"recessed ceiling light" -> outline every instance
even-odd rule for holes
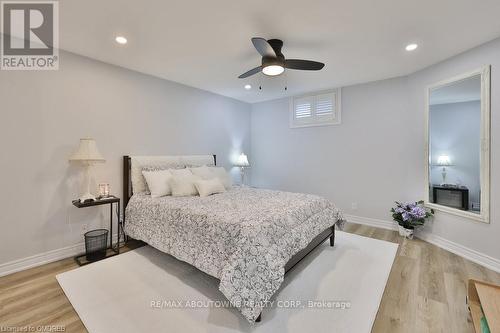
[[[123,45],[127,43],[127,39],[125,37],[121,36],[117,36],[115,39],[116,42]]]
[[[408,44],[405,49],[407,50],[405,51],[413,51],[417,49],[418,47],[418,45],[414,43],[410,44]]]
[[[253,87],[249,84],[247,84],[243,87],[247,90],[249,90]]]
[[[283,67],[279,65],[270,65],[263,68],[262,71],[265,75],[274,76],[279,75],[284,72],[284,67]]]

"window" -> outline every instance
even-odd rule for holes
[[[340,100],[340,88],[333,91],[311,95],[292,97],[290,103],[290,127],[293,128],[315,126],[340,124],[341,107]]]

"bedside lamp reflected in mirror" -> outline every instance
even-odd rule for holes
[[[452,165],[451,162],[450,157],[447,155],[442,155],[438,157],[437,164],[438,166],[442,167],[442,174],[441,172],[442,178],[442,184],[440,184],[444,186],[449,184],[446,183],[446,167]]]

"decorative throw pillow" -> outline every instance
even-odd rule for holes
[[[185,168],[181,169],[169,169],[169,170],[173,176],[178,177],[185,177],[192,176],[193,174],[189,169]]]
[[[205,166],[189,168],[189,169],[193,174],[198,176],[202,179],[206,180],[215,178],[216,176],[214,172],[210,168],[205,165]]]
[[[170,184],[172,192],[172,196],[176,197],[181,196],[197,196],[198,192],[194,183],[200,179],[199,177],[191,174],[186,176],[173,176],[170,181]]]
[[[155,171],[141,171],[146,180],[147,185],[151,194],[151,197],[155,198],[163,196],[170,195],[171,193],[170,180],[172,178],[172,174],[167,170],[159,170]]]
[[[227,190],[231,189],[232,185],[233,185],[231,176],[230,175],[223,167],[210,167],[207,169],[210,169],[213,173],[222,183]]]
[[[141,172],[143,177],[144,187],[144,192],[147,194],[151,194],[151,192],[148,185],[143,173],[145,171],[156,171],[167,170],[186,169],[183,167],[175,167],[175,165],[150,165],[146,166],[143,166]]]
[[[168,166],[146,166],[142,167],[142,171],[151,171],[168,170],[180,170],[187,169],[184,167],[177,167],[170,165],[166,165]]]
[[[198,180],[194,182],[194,184],[200,196],[201,197],[205,197],[213,194],[225,192],[226,190],[224,186],[221,181],[217,178],[212,178],[214,179],[204,180]]]

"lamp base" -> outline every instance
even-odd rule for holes
[[[240,182],[240,186],[243,187],[245,186],[244,181],[245,171],[244,167],[240,167],[240,176],[241,180]]]
[[[83,203],[86,201],[96,201],[96,197],[90,193],[86,193],[82,195],[81,195],[79,199],[80,202]]]

